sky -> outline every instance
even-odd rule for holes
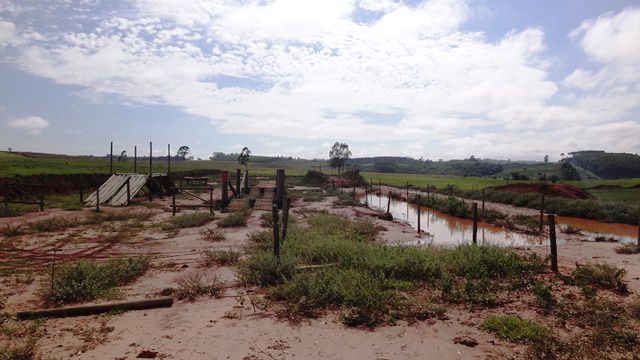
[[[570,151],[598,149],[616,152],[640,153],[640,2],[617,0],[466,0],[259,0],[228,1],[224,0],[74,0],[22,1],[0,0],[0,150],[105,155],[112,140],[116,151],[137,149],[145,155],[150,141],[154,142],[154,155],[166,154],[166,144],[189,146],[196,157],[206,158],[214,152],[238,152],[246,145],[254,154],[326,159],[330,146],[337,141],[348,143],[354,157],[388,155],[446,159],[466,157],[541,160],[547,154],[553,160]]]

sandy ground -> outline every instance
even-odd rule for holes
[[[253,211],[247,227],[223,229],[227,237],[223,242],[212,243],[201,239],[200,228],[183,229],[174,235],[152,228],[144,230],[125,242],[117,244],[92,258],[98,259],[120,254],[152,253],[154,257],[152,269],[132,284],[122,289],[124,299],[154,298],[164,288],[175,286],[176,280],[185,274],[199,273],[206,277],[218,274],[228,285],[225,295],[218,299],[203,297],[194,302],[176,301],[174,307],[106,315],[46,320],[46,334],[37,342],[43,354],[59,358],[90,359],[135,359],[144,349],[156,353],[156,358],[179,359],[389,359],[441,358],[454,359],[524,357],[524,347],[504,342],[481,330],[478,325],[486,314],[450,307],[445,318],[408,324],[404,322],[371,330],[347,328],[339,322],[337,314],[331,313],[318,319],[312,319],[296,324],[280,319],[269,309],[254,308],[248,296],[255,290],[238,287],[233,270],[226,267],[207,268],[200,264],[198,251],[210,247],[242,249],[250,232],[260,230],[260,212]],[[570,272],[576,262],[597,261],[612,263],[627,270],[630,287],[636,293],[640,292],[640,255],[619,255],[613,250],[618,244],[606,243],[580,242],[574,236],[558,247],[561,271]],[[311,210],[327,211],[349,217],[369,217],[386,229],[380,234],[381,240],[392,243],[409,241],[416,238],[415,231],[402,222],[378,220],[374,211],[361,207],[335,207],[331,197],[321,202],[308,203],[300,201],[293,202],[293,213]],[[1,288],[8,297],[5,311],[39,308],[40,304],[37,298],[38,278],[34,282],[4,281]],[[19,247],[28,248],[48,247],[70,234],[93,234],[94,228],[69,229],[61,234],[37,236],[23,236],[18,240]],[[0,219],[0,227],[57,215],[78,216],[91,211],[87,209],[80,212],[66,212],[55,210],[29,214],[16,218]],[[170,199],[155,199],[162,208],[147,209],[142,206],[131,207],[136,211],[153,211],[154,215],[148,222],[160,223],[172,216],[167,209]],[[512,299],[500,310],[505,313],[527,313],[527,306],[519,299]],[[480,342],[477,347],[469,347],[453,342],[459,336],[468,336]],[[76,241],[84,246],[99,244],[99,236],[90,236]],[[548,254],[548,248],[536,247],[520,250]],[[203,228],[217,228],[214,221]],[[508,205],[486,203],[488,207]],[[532,210],[515,208],[523,213]],[[122,209],[107,209],[111,211],[126,211]],[[45,261],[39,271],[49,264]],[[183,198],[184,203],[193,201]]]

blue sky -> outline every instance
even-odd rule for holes
[[[168,0],[103,1],[0,1],[0,148],[75,154],[105,154],[111,140],[116,150],[132,151],[134,144],[146,150],[151,139],[160,155],[168,144],[190,146],[195,156],[205,158],[215,151],[236,152],[246,145],[256,154],[325,158],[332,142],[349,142],[354,156],[399,155],[437,159],[476,157],[527,159],[557,158],[560,153],[588,148],[640,153],[640,4],[636,1],[495,1],[433,0],[429,1],[357,0],[194,1]]]

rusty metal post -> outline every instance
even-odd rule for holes
[[[550,241],[551,263],[551,268],[553,272],[558,272],[557,248],[556,239],[555,218],[555,214],[548,214],[549,237]]]
[[[473,225],[472,240],[474,245],[477,244],[477,240],[478,220],[478,207],[476,202],[473,202]]]
[[[278,206],[275,204],[272,205],[273,231],[273,236],[274,256],[276,256],[279,260],[280,254],[280,248],[279,229]]]
[[[544,215],[545,199],[545,195],[543,194],[541,194],[540,201],[540,206],[539,225],[539,232],[543,233],[544,219]]]

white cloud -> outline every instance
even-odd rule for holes
[[[638,107],[640,88],[636,60],[638,43],[624,45],[640,34],[634,26],[637,10],[633,9],[587,21],[571,33],[589,55],[603,65],[599,70],[576,69],[562,84],[586,93],[559,95],[559,86],[549,79],[550,59],[545,57],[545,33],[539,28],[527,28],[507,33],[497,41],[488,40],[481,32],[465,32],[462,26],[475,10],[464,0],[430,0],[414,6],[391,0],[327,0],[221,1],[139,0],[134,7],[137,12],[110,15],[95,28],[59,33],[21,46],[17,61],[20,68],[63,84],[83,86],[88,94],[115,94],[127,101],[170,105],[209,119],[222,133],[255,135],[272,139],[295,139],[319,144],[339,138],[359,144],[369,156],[386,151],[442,156],[462,153],[489,156],[499,152],[528,154],[566,149],[576,138],[567,132],[580,133],[590,125],[605,126],[611,134],[628,131],[627,116]],[[357,22],[353,17],[358,8],[376,12],[370,22]],[[377,122],[365,114],[399,114],[396,122]],[[614,38],[605,55],[597,45],[609,36]],[[636,143],[627,150],[640,150]],[[524,148],[523,141],[533,144]]]
[[[15,25],[11,22],[0,20],[0,49],[6,46],[15,44],[17,41],[17,37],[15,31]]]
[[[19,118],[12,119],[7,122],[7,126],[11,128],[25,130],[34,135],[39,134],[45,129],[49,126],[49,122],[41,117],[35,116],[31,116],[27,117]]]

